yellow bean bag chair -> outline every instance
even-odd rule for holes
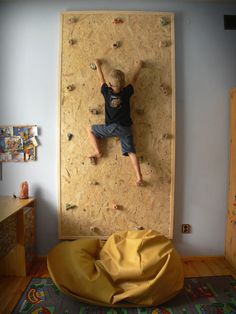
[[[71,241],[66,241],[59,244],[49,253],[47,261],[49,273],[57,287],[63,292],[74,297],[83,302],[103,306],[121,307],[154,306],[165,302],[175,296],[183,288],[183,272],[182,263],[170,240],[163,236],[152,230],[141,230],[139,231],[118,232],[110,236],[102,248],[99,239],[82,239]]]

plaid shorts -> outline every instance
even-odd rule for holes
[[[131,126],[122,126],[116,123],[114,123],[107,125],[103,124],[93,125],[91,127],[92,133],[98,138],[117,137],[120,139],[122,154],[127,157],[129,153],[136,153],[134,144],[133,139],[132,129]]]

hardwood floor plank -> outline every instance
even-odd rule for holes
[[[207,266],[203,261],[193,261],[191,264],[193,269],[194,269],[197,274],[197,277],[211,276],[213,275]]]
[[[198,277],[199,275],[195,269],[193,268],[192,263],[191,261],[183,261],[184,275],[186,277]]]
[[[208,261],[208,266],[211,270],[212,272],[215,276],[230,275],[231,273],[229,269],[225,265],[222,261],[212,260],[210,261]]]

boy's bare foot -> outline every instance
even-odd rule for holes
[[[97,163],[97,159],[101,158],[102,154],[101,153],[97,153],[97,154],[90,155],[89,157],[91,164],[96,165]]]
[[[136,184],[138,187],[142,187],[146,186],[146,183],[141,179],[142,180],[138,180],[136,183]]]
[[[93,156],[89,157],[90,161],[92,165],[96,165],[97,163],[97,158],[95,157],[91,157]]]

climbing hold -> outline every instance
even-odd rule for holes
[[[170,92],[168,87],[163,84],[162,85],[161,83],[160,88],[162,92],[165,96],[168,96]]]
[[[68,42],[71,47],[73,45],[77,42],[73,39],[70,39]]]
[[[144,181],[140,180],[141,181],[137,181],[136,184],[138,187],[146,187],[147,185],[148,184]]]
[[[167,18],[168,17],[162,17],[164,16],[160,17],[160,25],[163,26],[167,26],[165,25],[169,24],[169,22]]]
[[[16,199],[18,197],[14,194],[13,193],[12,198]]]
[[[95,63],[91,63],[90,66],[90,67],[92,70],[96,70],[97,68],[97,67]]]
[[[140,163],[143,163],[145,161],[144,156],[139,156],[138,158]]]
[[[88,110],[94,115],[98,115],[99,114],[99,110],[95,108],[92,108]]]
[[[138,230],[143,230],[145,229],[141,226],[135,226],[135,228],[133,229]]]
[[[172,137],[172,135],[167,133],[165,133],[162,135],[162,139],[171,139]]]
[[[169,47],[167,46],[169,45],[168,41],[160,41],[159,44],[159,48]]]
[[[111,23],[116,24],[121,24],[125,22],[120,18],[116,18],[112,20],[114,21]]]
[[[76,88],[75,87],[72,83],[71,85],[68,85],[67,88],[68,91],[72,91]]]
[[[65,209],[67,210],[72,209],[76,207],[76,205],[72,204],[66,203],[66,205]]]
[[[91,232],[95,232],[98,231],[97,227],[93,226],[91,226],[90,229]]]
[[[115,49],[119,48],[121,46],[121,42],[117,41],[118,42],[113,43],[112,47]]]
[[[76,23],[78,19],[75,17],[70,17],[69,19],[68,17],[67,23],[70,24]]]
[[[134,111],[139,115],[143,115],[144,113],[144,109],[139,108]]]
[[[113,204],[113,209],[117,210],[121,210],[122,208],[122,206],[117,204]]]
[[[98,181],[93,180],[89,181],[89,184],[92,185],[98,185],[100,183],[96,182]]]
[[[71,133],[67,133],[67,138],[69,142],[73,137],[73,134]]]
[[[96,165],[97,163],[97,158],[92,156],[90,157],[89,158],[92,165]]]

